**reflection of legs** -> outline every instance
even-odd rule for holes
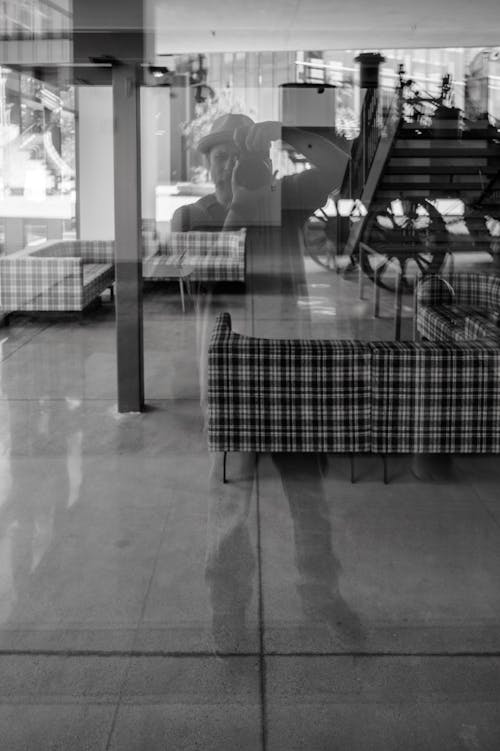
[[[299,589],[305,589],[309,586],[319,586],[331,591],[337,591],[340,564],[333,551],[331,537],[331,526],[328,507],[326,502],[322,475],[317,455],[276,454],[272,457],[280,472],[284,490],[290,506],[294,528],[296,561],[300,577]]]
[[[206,568],[205,574],[210,593],[210,599],[213,612],[214,637],[218,646],[228,648],[232,645],[244,626],[245,612],[252,595],[252,582],[256,563],[248,527],[248,516],[254,481],[255,465],[255,455],[250,453],[234,453],[232,464],[232,483],[225,485],[221,483],[221,455],[214,455],[210,474]]]
[[[10,508],[8,513],[13,598],[17,600],[30,599],[34,594],[29,590],[33,583],[33,574],[47,552],[53,544],[58,532],[58,525],[63,524],[66,507],[67,493],[69,487],[65,457],[60,455],[50,459],[50,465],[33,458],[12,461],[12,482],[8,502]],[[34,608],[34,600],[30,605]]]
[[[288,500],[293,520],[296,560],[299,576],[298,590],[306,613],[355,638],[361,638],[361,630],[358,617],[350,609],[340,593],[338,580],[341,566],[332,548],[332,532],[328,506],[326,501],[319,457],[313,454],[276,454],[272,457],[280,472],[284,490]]]

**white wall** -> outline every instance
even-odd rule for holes
[[[77,114],[78,118],[77,131],[77,214],[79,218],[79,238],[87,240],[114,240],[114,186],[113,163],[113,120],[112,91],[110,86],[79,86],[77,90]]]
[[[112,89],[106,86],[78,87],[77,168],[77,201],[79,216],[79,238],[84,239],[114,239],[114,185]],[[141,121],[142,217],[156,219],[156,187],[158,183],[158,170],[160,158],[168,160],[168,144],[169,134],[165,127],[169,122],[170,108],[169,89],[162,87],[142,88],[141,95]]]
[[[142,216],[146,218],[156,218],[156,188],[159,182],[160,163],[168,168],[170,157],[169,141],[170,119],[170,87],[142,87],[141,92],[141,134]]]

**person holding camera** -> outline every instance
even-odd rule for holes
[[[215,189],[214,193],[200,198],[197,202],[177,209],[172,218],[172,231],[236,229],[251,226],[281,226],[283,212],[293,212],[296,222],[303,222],[312,213],[326,203],[329,194],[341,185],[349,155],[334,143],[316,133],[282,125],[275,121],[254,122],[251,118],[243,114],[230,113],[219,117],[213,122],[210,133],[200,140],[197,149],[204,155]],[[303,156],[312,167],[299,173],[276,179],[269,153],[271,142],[282,139]]]
[[[349,157],[348,153],[319,134],[283,125],[275,121],[255,122],[245,114],[229,113],[215,119],[208,134],[201,139],[197,148],[204,157],[214,184],[214,192],[175,210],[171,223],[171,232],[237,230],[244,227],[250,230],[247,236],[247,257],[249,261],[246,280],[247,293],[258,292],[264,278],[267,294],[279,293],[297,286],[303,273],[303,260],[297,230],[314,211],[325,204],[330,193],[341,185]],[[212,284],[207,284],[197,299],[197,339],[199,352],[200,398],[202,409],[206,410],[206,386],[207,351],[211,319]],[[306,157],[309,168],[277,179],[270,156],[271,142],[281,140]]]

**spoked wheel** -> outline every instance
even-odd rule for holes
[[[394,291],[400,278],[403,288],[411,289],[417,277],[437,273],[441,270],[447,253],[446,242],[447,232],[444,220],[433,204],[426,200],[421,202],[411,201],[400,201],[401,211],[395,211],[392,206],[384,210],[375,212],[368,220],[363,237],[363,251],[361,255],[362,270],[374,282],[385,289]]]
[[[338,252],[337,225],[337,217],[328,215],[323,209],[319,209],[305,221],[302,232],[305,248],[313,261],[322,267],[331,270],[336,268],[336,257]]]

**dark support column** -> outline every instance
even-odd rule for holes
[[[360,67],[360,89],[378,89],[379,83],[379,72],[380,64],[385,62],[385,57],[378,52],[365,52],[360,54],[355,58],[355,62],[359,63]]]
[[[113,64],[114,164],[116,271],[115,299],[116,313],[118,392],[118,412],[141,412],[144,407],[144,376],[143,353],[141,238],[140,115],[140,93],[138,73],[138,65],[117,63]]]

